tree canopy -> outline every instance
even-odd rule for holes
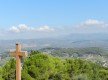
[[[70,58],[66,58],[64,59],[59,57],[55,57],[47,54],[44,54],[38,51],[31,51],[29,56],[25,58],[23,58],[22,71],[22,80],[108,80],[108,68],[104,67],[101,66],[93,63],[82,60],[77,58],[77,59]],[[12,57],[9,61],[0,68],[0,80],[15,80],[15,59],[13,58]]]

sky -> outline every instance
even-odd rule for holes
[[[37,38],[52,37],[61,36],[70,34],[75,33],[85,33],[83,34],[92,33],[108,33],[108,4],[108,0],[0,0],[0,39],[28,39]]]

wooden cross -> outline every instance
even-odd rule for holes
[[[21,80],[21,57],[26,56],[27,56],[27,52],[25,51],[21,51],[21,45],[18,43],[16,43],[16,51],[10,52],[10,55],[12,55],[16,56],[16,80]]]

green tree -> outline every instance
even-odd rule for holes
[[[12,58],[2,67],[2,76],[4,80],[15,80],[15,60],[16,59]]]

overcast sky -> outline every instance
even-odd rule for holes
[[[34,38],[51,37],[63,35],[66,35],[72,33],[108,33],[108,0],[1,0],[0,3],[0,39],[29,39]]]

